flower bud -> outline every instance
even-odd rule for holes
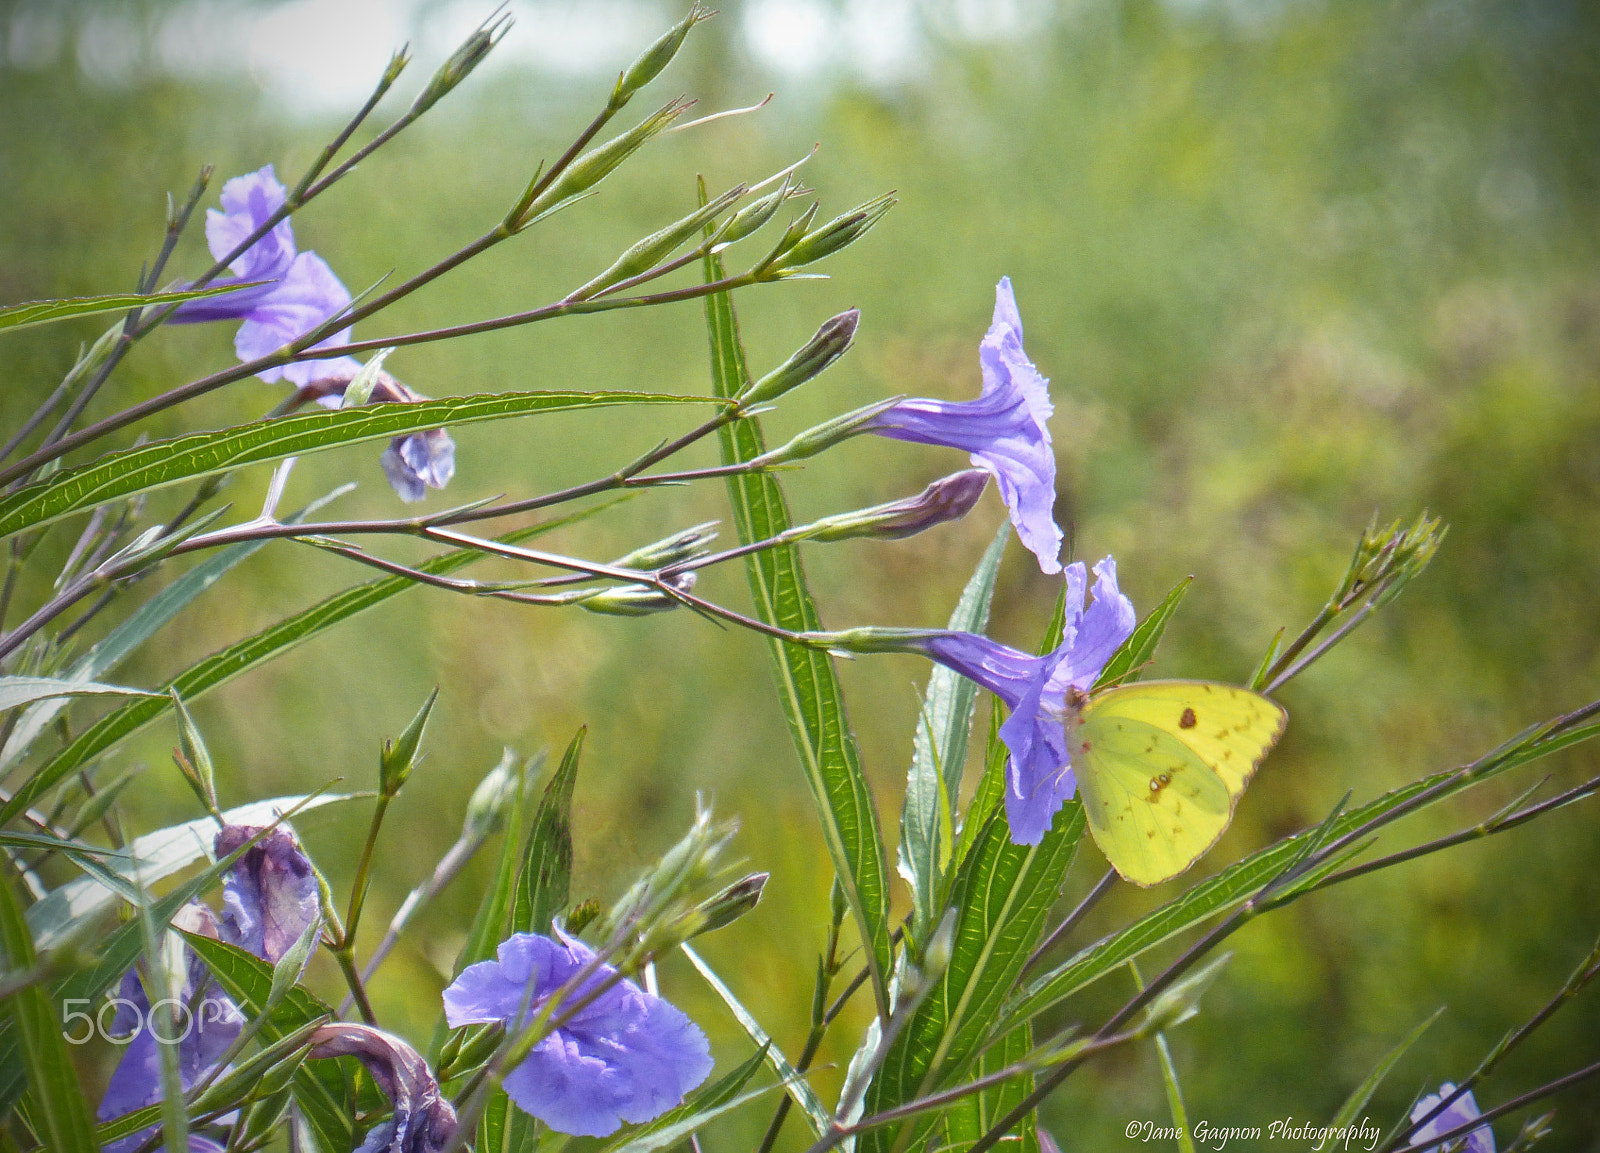
[[[641,240],[624,252],[610,268],[568,296],[568,300],[585,300],[614,285],[647,271],[672,252],[743,195],[746,190],[741,184],[696,211],[650,236]]]
[[[737,399],[747,407],[772,401],[820,374],[849,349],[858,326],[860,313],[854,308],[833,317],[824,323],[810,341],[777,368],[749,386]]]
[[[516,755],[508,748],[498,765],[485,776],[476,787],[470,797],[464,822],[463,837],[468,840],[476,840],[492,834],[502,825],[507,810],[516,797],[520,783]]]
[[[961,518],[975,505],[988,483],[989,475],[984,469],[969,469],[938,479],[916,496],[822,519],[791,533],[795,539],[829,542],[861,537],[899,539],[919,533],[938,524]]]
[[[675,57],[693,26],[715,14],[704,9],[697,0],[683,20],[671,28],[650,46],[622,73],[610,102],[611,110],[620,109],[634,93],[654,79]]]
[[[922,975],[930,983],[940,979],[948,967],[953,954],[953,944],[958,911],[952,908],[947,910],[929,940],[923,954]]]
[[[901,398],[893,397],[863,407],[834,418],[800,434],[786,444],[768,452],[750,463],[770,466],[809,458],[853,436],[870,430],[873,419],[898,404]]]
[[[1167,1031],[1198,1014],[1200,997],[1214,981],[1232,958],[1232,953],[1222,953],[1199,969],[1179,980],[1156,996],[1146,1010],[1145,1016],[1137,1031],[1142,1036]]]
[[[702,904],[698,910],[704,919],[696,935],[712,931],[725,926],[754,909],[759,902],[769,877],[769,873],[761,872],[747,876],[729,886]]]
[[[537,177],[504,222],[511,232],[521,231],[546,214],[567,203],[600,182],[652,137],[663,130],[686,111],[694,102],[679,98],[662,107],[633,128],[577,158],[560,176],[541,192],[533,192],[539,186]]]
[[[657,542],[641,547],[612,562],[612,567],[650,570],[667,567],[681,562],[695,555],[717,538],[717,521],[710,521],[691,527]]]
[[[670,610],[679,606],[681,601],[655,587],[642,584],[630,584],[600,590],[576,603],[591,612],[622,616],[643,616]],[[692,571],[665,577],[665,583],[684,592],[690,592],[694,586],[697,574]]]
[[[380,754],[380,789],[387,798],[397,795],[416,764],[421,740],[439,692],[437,686],[399,738],[385,741]]]
[[[790,224],[771,252],[757,268],[768,268],[783,254],[787,252],[804,237],[820,207],[814,201]]]
[[[787,177],[779,189],[754,201],[734,214],[719,232],[717,239],[721,244],[732,244],[756,232],[773,217],[784,200],[801,194],[801,190],[795,185],[792,175]]]
[[[896,202],[889,193],[837,217],[813,232],[807,234],[786,251],[781,253],[779,267],[787,269],[799,267],[819,260],[854,242],[874,226]]]
[[[502,13],[481,24],[436,71],[428,84],[413,102],[409,115],[416,116],[425,111],[466,78],[510,29],[514,18],[508,13]],[[403,53],[398,53],[391,61],[385,80],[392,83],[391,72],[398,76],[398,69],[404,66]]]

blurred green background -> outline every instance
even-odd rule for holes
[[[1436,512],[1452,529],[1432,568],[1408,593],[1282,694],[1294,722],[1198,875],[1320,817],[1348,791],[1359,801],[1475,754],[1600,690],[1600,274],[1596,274],[1600,11],[1574,0],[1323,4],[1310,0],[730,2],[638,106],[687,90],[709,111],[778,95],[765,110],[659,140],[588,200],[359,327],[362,339],[517,311],[559,298],[635,239],[691,207],[696,172],[715,189],[763,177],[823,142],[803,173],[829,214],[893,187],[901,203],[869,238],[827,265],[831,280],[756,288],[736,299],[753,368],[770,368],[834,311],[859,306],[863,325],[850,357],[767,418],[770,439],[884,395],[972,396],[996,279],[1013,278],[1032,357],[1055,384],[1060,518],[1080,559],[1117,555],[1125,589],[1144,612],[1187,573],[1197,578],[1156,665],[1160,674],[1242,679],[1278,627],[1298,628],[1323,601],[1367,519]],[[416,590],[207,697],[195,710],[220,764],[226,803],[374,778],[377,748],[442,683],[428,760],[391,812],[367,923],[373,935],[458,833],[469,788],[508,745],[529,753],[590,729],[577,800],[575,895],[609,898],[683,830],[698,790],[744,822],[738,849],[773,878],[761,909],[703,949],[791,1053],[801,1042],[826,915],[826,860],[758,639],[678,613],[636,622],[475,601]],[[396,111],[488,5],[151,3],[0,3],[0,300],[126,290],[158,246],[165,192],[182,195],[204,162],[223,178],[273,162],[287,179],[303,169],[399,40],[410,37],[419,60],[384,107]],[[1405,1031],[1447,1005],[1368,1110],[1386,1125],[1422,1087],[1460,1076],[1554,991],[1600,929],[1600,841],[1591,801],[1518,830],[1319,895],[1244,931],[1227,977],[1173,1040],[1193,1119],[1226,1126],[1325,1118]],[[510,6],[519,19],[496,64],[296,220],[296,233],[354,288],[420,270],[487,228],[605,99],[614,70],[678,14],[676,5],[597,2]],[[708,390],[699,304],[622,315],[572,319],[395,353],[386,367],[428,395],[549,387]],[[1003,512],[992,492],[968,520],[901,543],[816,546],[805,561],[827,624],[940,625]],[[610,471],[689,418],[611,413],[460,429],[457,480],[428,506],[553,488]],[[370,574],[286,543],[262,551],[170,628],[120,679],[154,684],[218,647]],[[428,912],[382,973],[373,994],[383,1023],[421,1041],[490,871],[481,859]],[[1064,1149],[1117,1148],[1128,1121],[1168,1116],[1152,1050],[1123,1050],[1072,1077],[1042,1115]],[[874,657],[841,668],[884,827],[894,829],[925,664]],[[953,453],[874,440],[851,443],[786,482],[798,518],[906,495],[964,462]],[[727,516],[723,490],[709,485],[652,493],[546,543],[605,559],[681,526]],[[232,363],[229,325],[173,329],[140,347],[92,409],[99,414]],[[1600,1001],[1591,989],[1518,1052],[1477,1095],[1493,1104],[1600,1057]],[[1600,755],[1582,749],[1498,780],[1385,834],[1385,851],[1477,822],[1550,772],[1546,793],[1595,773]],[[91,323],[7,337],[0,408],[13,428],[68,368]],[[113,768],[149,764],[124,806],[136,831],[197,815],[167,755],[176,732],[160,725],[112,754]],[[339,516],[399,514],[371,448],[303,459],[286,498],[292,507],[355,478]],[[1014,545],[997,596],[993,634],[1030,646],[1056,591]],[[140,427],[152,437],[252,418],[279,400],[282,387],[250,380]],[[365,815],[328,811],[301,822],[302,837],[339,887],[348,883]],[[1590,1085],[1561,1097],[1552,1150],[1600,1149],[1600,1097]],[[731,1059],[745,1051],[734,1024],[681,964],[662,978]],[[1080,945],[1179,889],[1114,891],[1079,933]],[[825,1047],[827,1095],[860,1035],[864,1002]],[[1093,1024],[1131,991],[1114,977],[1060,1017]],[[1067,909],[1104,867],[1087,841],[1062,898]],[[707,573],[701,591],[741,608],[744,576]],[[766,1119],[728,1123],[715,1147],[744,1148]],[[190,275],[207,261],[197,228],[170,271]],[[260,498],[264,472],[228,489],[242,513]]]

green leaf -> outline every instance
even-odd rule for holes
[[[264,539],[232,545],[203,560],[142,604],[85,653],[64,677],[71,682],[91,681],[111,670],[230,570],[268,543]],[[52,698],[30,707],[22,716],[0,753],[0,771],[21,759],[36,738],[69,702],[68,698]],[[352,488],[346,484],[284,519],[286,523],[296,523]]]
[[[731,990],[691,947],[684,945],[680,948],[691,963],[721,999],[782,1081],[816,1137],[821,1138],[831,1125],[832,1117],[807,1081],[800,1075],[751,1013],[744,1007]]]
[[[125,881],[124,891],[134,887],[135,877],[147,886],[210,856],[217,825],[209,816],[154,831],[134,839],[121,853],[108,859],[107,869]],[[103,880],[91,876],[74,879],[50,891],[27,910],[27,919],[41,947],[50,947],[70,936],[87,918],[95,916],[124,894],[109,889]],[[254,802],[224,812],[225,823],[257,826],[273,824],[283,813],[296,808],[300,813],[352,798],[339,794],[285,796]]]
[[[102,313],[178,302],[220,295],[267,282],[257,281],[230,285],[152,294],[120,294],[32,301],[0,308],[0,331],[12,330]]]
[[[320,634],[328,628],[418,586],[405,576],[392,576],[348,588],[196,663],[163,686],[164,692],[174,690],[191,703],[210,690]],[[5,825],[78,768],[162,716],[173,706],[169,696],[141,701],[106,714],[50,759],[0,809],[0,825]],[[415,567],[429,574],[447,574],[483,557],[478,550],[462,549],[441,554]],[[590,516],[608,505],[600,506],[525,528],[496,539],[504,543],[518,543]]]
[[[862,937],[879,1014],[886,1015],[888,1002],[886,975],[890,967],[887,868],[878,820],[845,710],[841,686],[828,654],[773,640],[770,647],[782,705],[823,829],[825,842]],[[797,549],[792,545],[758,551],[747,558],[746,567],[757,615],[766,622],[794,631],[819,631],[821,623],[805,581]],[[792,525],[782,490],[774,477],[763,473],[729,477],[728,488],[739,539],[746,544],[775,536]],[[715,393],[723,399],[736,395],[749,380],[730,295],[723,291],[705,299]],[[719,430],[724,463],[748,461],[766,450],[758,419],[749,416]],[[704,261],[707,282],[723,278],[720,259],[709,253]]]
[[[924,940],[938,917],[936,907],[953,848],[954,809],[958,801],[978,685],[943,665],[935,664],[927,685],[916,731],[900,825],[899,870],[911,889],[913,901],[912,940]],[[964,589],[947,626],[950,630],[981,633],[987,624],[994,587],[1009,531],[1009,523],[1001,527]]]
[[[1101,977],[1168,938],[1236,906],[1301,857],[1312,837],[1339,838],[1460,774],[1460,769],[1449,769],[1403,786],[1340,816],[1325,829],[1320,826],[1291,835],[1235,863],[1113,935],[1096,942],[1028,984],[1005,1016],[1008,1027],[1052,1008]],[[1548,726],[1535,726],[1477,761],[1478,776],[1462,779],[1428,803],[1434,804],[1506,771],[1600,734],[1599,723],[1564,732],[1548,734]]]
[[[4,1003],[24,1055],[31,1102],[30,1115],[46,1148],[61,1153],[97,1153],[92,1126],[62,1034],[62,1024],[50,994],[35,984],[14,993]],[[8,879],[0,880],[0,935],[6,969],[19,972],[32,967],[36,960],[33,940]]]
[[[994,1034],[993,1024],[1038,940],[1085,826],[1081,803],[1072,800],[1062,810],[1037,846],[1013,844],[1003,808],[996,808],[979,833],[958,874],[950,902],[958,916],[951,959],[945,973],[895,1041],[867,1093],[865,1113],[878,1113],[966,1079],[967,1067],[981,1044]],[[884,1153],[895,1145],[895,1126],[886,1126],[861,1134],[859,1148],[864,1153]],[[934,1120],[926,1118],[913,1124],[930,1127]]]
[[[294,1097],[311,1126],[328,1148],[344,1152],[353,1145],[353,1100],[344,1060],[317,1060],[303,1063],[293,1074]],[[274,990],[274,966],[235,945],[185,931],[184,938],[211,970],[226,993],[253,1019],[261,1016]],[[280,1040],[319,1018],[336,1018],[332,1009],[301,987],[295,985],[266,1015],[260,1032],[270,1041]]]
[[[943,1153],[960,1153],[972,1145],[1025,1097],[1034,1087],[1034,1076],[1027,1074],[1014,1077],[1003,1084],[965,1097],[950,1107],[945,1115],[947,1144]],[[996,1073],[1026,1058],[1033,1050],[1032,1027],[1025,1022],[979,1056],[969,1075],[972,1080]],[[1040,1153],[1035,1113],[1029,1112],[1013,1132],[1019,1143],[1018,1153]]]
[[[5,536],[119,499],[248,465],[376,439],[383,440],[426,429],[531,415],[625,405],[706,404],[705,398],[627,392],[595,393],[551,391],[476,395],[410,403],[386,403],[347,409],[314,411],[270,418],[223,430],[189,435],[116,452],[25,486],[0,500],[0,536]]]
[[[1145,665],[1152,659],[1166,627],[1193,580],[1191,575],[1174,587],[1161,604],[1140,623],[1105,665],[1095,683],[1096,688],[1137,678]]]
[[[150,697],[159,695],[145,690],[78,680],[28,676],[0,676],[0,710],[18,707],[48,698],[83,695],[116,695]]]
[[[511,924],[512,931],[549,934],[553,916],[568,904],[573,851],[570,820],[573,790],[586,729],[581,727],[568,746],[558,767],[546,787],[530,831],[524,863],[518,875]]]
[[[1446,1007],[1442,1006],[1423,1020],[1377,1064],[1367,1078],[1358,1086],[1341,1106],[1329,1124],[1329,1128],[1341,1128],[1353,1125],[1383,1081],[1406,1053],[1429,1027],[1444,1013]]]

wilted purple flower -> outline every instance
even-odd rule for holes
[[[311,864],[291,834],[277,828],[245,853],[224,878],[223,938],[275,965],[319,916],[318,884]],[[229,825],[216,836],[215,852],[218,857],[228,856],[261,831],[259,827]]]
[[[159,1032],[162,1037],[177,1036],[179,1078],[186,1091],[209,1070],[240,1034],[245,1019],[234,1004],[216,985],[199,955],[184,947],[184,976],[181,988],[171,988],[168,995],[180,1004],[170,1022],[152,1018],[150,1001],[137,970],[130,970],[122,977],[112,1035],[134,1034],[109,1082],[98,1111],[99,1120],[106,1121],[162,1100],[162,1077]],[[208,907],[193,902],[174,917],[174,926],[213,938],[219,936],[217,919]],[[146,1134],[134,1134],[110,1146],[111,1153],[139,1146]]]
[[[906,399],[869,420],[865,429],[893,438],[967,450],[973,463],[994,475],[1021,541],[1036,555],[1043,572],[1059,573],[1062,532],[1053,519],[1056,468],[1048,422],[1053,410],[1048,391],[1048,381],[1027,358],[1022,344],[1022,326],[1009,280],[1003,277],[996,288],[996,303],[991,326],[980,345],[980,364],[983,382],[979,398],[961,403],[921,398]]]
[[[503,1087],[514,1102],[552,1128],[568,1134],[602,1136],[613,1133],[622,1122],[648,1122],[681,1101],[684,1093],[703,1082],[713,1065],[705,1035],[683,1012],[628,980],[617,980],[535,1046],[525,1061],[506,1075]],[[442,995],[450,1026],[501,1021],[514,1025],[525,1002],[529,1004],[526,1021],[569,980],[593,961],[596,954],[581,942],[558,932],[559,940],[519,932],[500,944],[496,959],[467,967]],[[580,1002],[617,974],[612,966],[601,964],[562,1005]]]
[[[194,902],[173,919],[175,927],[230,942],[275,965],[320,915],[316,882],[312,867],[290,833],[275,829],[244,854],[224,876],[224,912],[220,921],[210,908]],[[170,993],[189,1008],[189,1015],[180,1010],[173,1028],[182,1037],[178,1044],[180,1082],[186,1091],[206,1074],[238,1036],[245,1020],[234,1003],[218,988],[200,957],[185,945],[183,987]],[[136,969],[123,976],[120,1005],[112,1031],[119,1034],[140,1030],[127,1046],[96,1113],[103,1122],[162,1100],[160,1041],[151,1029],[149,1000]],[[215,854],[226,857],[261,830],[257,827],[229,825],[216,836]],[[110,1153],[140,1145],[149,1130],[111,1146]],[[208,1152],[216,1147],[204,1137],[191,1136],[191,1150]]]
[[[334,1023],[321,1026],[310,1035],[312,1046],[307,1055],[312,1058],[331,1058],[350,1054],[358,1058],[393,1105],[392,1116],[371,1129],[356,1153],[437,1153],[446,1146],[458,1126],[452,1104],[441,1095],[437,1081],[424,1059],[406,1041],[365,1025]]]
[[[244,321],[235,337],[236,354],[244,362],[268,355],[350,306],[352,296],[325,262],[312,251],[297,253],[291,222],[286,217],[229,265],[236,276],[215,279],[213,286],[264,280],[268,283],[181,304],[171,319],[177,323],[236,319]],[[270,164],[255,172],[233,178],[225,184],[221,198],[223,210],[208,209],[206,228],[208,246],[216,259],[222,259],[283,205],[287,193]],[[324,362],[306,361],[263,370],[257,375],[268,382],[284,378],[301,386],[335,366],[356,363],[349,357]],[[313,347],[322,348],[349,343],[349,326]]]
[[[384,452],[380,462],[391,485],[403,501],[412,502],[422,500],[427,488],[443,489],[453,476],[455,468],[455,445],[445,429],[431,429],[394,438]],[[324,406],[336,408],[362,366],[349,358],[341,358],[324,367],[317,377],[302,386],[298,397],[303,401],[313,399]],[[367,403],[401,402],[412,403],[428,399],[379,368]]]
[[[1407,1144],[1415,1146],[1476,1119],[1480,1116],[1480,1111],[1469,1089],[1433,1118],[1410,1134]],[[1485,1125],[1469,1131],[1460,1147],[1466,1153],[1497,1153],[1492,1130]],[[1445,1082],[1440,1087],[1440,1093],[1423,1097],[1411,1111],[1412,1122],[1426,1116],[1457,1089],[1453,1083]],[[1443,1145],[1436,1145],[1424,1153],[1441,1153]],[[1457,1138],[1452,1140],[1452,1147],[1462,1139]]]
[[[1086,571],[1081,561],[1065,568],[1067,613],[1061,645],[1051,654],[1035,657],[978,635],[961,632],[939,632],[917,638],[911,646],[1001,697],[1012,713],[999,731],[1010,753],[1006,809],[1013,843],[1033,845],[1040,842],[1060,807],[1077,792],[1065,726],[1068,692],[1087,692],[1111,656],[1133,631],[1136,617],[1131,601],[1118,590],[1115,561],[1109,555],[1096,565],[1092,603],[1085,607]]]

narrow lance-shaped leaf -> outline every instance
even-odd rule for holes
[[[949,902],[958,914],[952,957],[936,989],[929,995],[892,1046],[867,1094],[866,1113],[876,1113],[962,1081],[979,1046],[992,1034],[996,1017],[1038,940],[1085,826],[1081,803],[1068,802],[1038,846],[1013,845],[1003,807],[995,810],[964,861]],[[863,1133],[858,1148],[865,1153],[885,1153],[895,1145],[896,1127],[890,1126]],[[926,1119],[911,1123],[920,1133],[934,1122]]]
[[[49,698],[88,695],[112,695],[149,697],[158,695],[142,689],[65,679],[27,676],[2,676],[0,680],[0,710],[11,709]]]
[[[535,813],[524,862],[517,883],[511,926],[514,932],[549,933],[553,916],[567,905],[573,854],[571,827],[571,806],[574,786],[586,729],[580,728],[568,746],[558,767],[546,787],[540,804]]]
[[[7,536],[111,501],[245,466],[377,439],[388,439],[433,428],[540,414],[625,405],[707,404],[704,398],[642,393],[525,392],[478,395],[408,403],[383,403],[347,409],[312,411],[261,420],[233,428],[190,435],[117,452],[22,487],[0,501],[0,536]]]
[[[888,1012],[887,974],[890,967],[887,870],[878,821],[831,658],[821,652],[773,641],[770,646],[781,699],[823,829],[825,842],[866,946],[866,959],[880,1016]],[[747,572],[757,613],[764,621],[795,631],[820,630],[821,622],[807,588],[795,546],[761,550],[747,558]],[[790,527],[791,519],[779,483],[769,474],[729,477],[728,489],[741,544],[767,539]],[[717,397],[737,396],[749,379],[731,300],[726,291],[706,297],[705,306],[711,343],[713,382]],[[759,422],[751,416],[720,429],[723,461],[730,463],[751,460],[766,451]],[[719,258],[708,253],[703,273],[709,283],[725,276]]]
[[[809,1083],[801,1076],[753,1015],[748,1011],[718,974],[687,944],[680,949],[715,993],[719,996],[752,1041],[761,1051],[801,1111],[815,1137],[822,1138],[831,1123],[832,1116]]]
[[[913,901],[913,941],[924,941],[939,913],[935,907],[953,851],[954,809],[958,799],[978,686],[943,665],[935,664],[930,674],[915,735],[902,812],[898,855],[899,871],[911,888]],[[980,633],[985,629],[999,565],[1009,533],[1009,524],[1001,528],[966,585],[948,623],[950,630]]]
[[[0,308],[0,332],[109,312],[130,310],[136,307],[161,305],[214,296],[265,283],[257,281],[229,285],[151,294],[118,294],[33,301]]]
[[[97,1150],[88,1113],[62,1033],[62,1026],[55,1003],[45,989],[35,984],[18,991],[3,1001],[24,1054],[32,1106],[31,1117],[46,1147],[60,1153],[93,1153]],[[4,949],[5,968],[18,973],[32,967],[36,959],[32,937],[7,878],[0,880],[0,943]]]
[[[330,627],[417,586],[409,577],[395,575],[348,588],[196,663],[163,686],[164,690],[174,690],[191,703],[208,691],[320,634]],[[0,825],[6,824],[78,768],[152,722],[173,707],[169,697],[135,702],[106,715],[67,745],[35,772],[0,810]],[[519,530],[498,538],[502,543],[519,543],[593,515],[608,505],[599,506]],[[420,571],[435,575],[449,574],[483,556],[475,550],[464,549],[443,553],[417,566]]]

